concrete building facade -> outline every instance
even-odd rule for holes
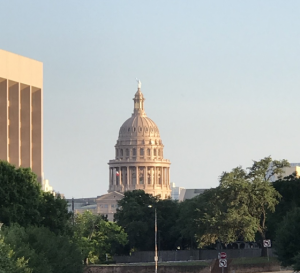
[[[146,114],[144,110],[144,97],[141,91],[141,83],[139,82],[137,91],[134,97],[134,111],[131,117],[124,122],[119,131],[119,137],[115,146],[115,159],[109,161],[109,192],[117,191],[123,193],[129,191],[141,189],[148,193],[163,199],[169,198],[171,193],[170,186],[170,161],[163,158],[163,146],[158,127]]]
[[[29,167],[37,174],[38,180],[41,184],[43,180],[43,137],[42,133],[43,129],[43,65],[41,62],[2,50],[0,50],[0,159],[5,160],[16,166]]]

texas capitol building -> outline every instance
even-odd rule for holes
[[[138,85],[138,89],[134,97],[134,111],[131,117],[124,122],[119,131],[119,136],[115,148],[115,159],[109,161],[109,188],[108,192],[116,191],[122,193],[126,191],[139,190],[143,190],[147,193],[165,199],[170,197],[170,161],[163,158],[163,150],[164,146],[160,137],[159,130],[157,126],[146,114],[144,110],[144,97],[141,91],[141,83],[139,80]]]

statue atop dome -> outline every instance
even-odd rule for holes
[[[140,80],[136,78],[136,80],[138,84],[138,89],[141,89],[141,81]]]

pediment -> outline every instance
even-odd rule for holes
[[[97,198],[97,202],[107,200],[121,200],[124,196],[123,194],[115,191],[113,192],[111,192],[104,195],[100,196]]]

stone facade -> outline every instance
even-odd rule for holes
[[[171,193],[170,186],[170,161],[163,158],[163,150],[164,146],[162,143],[157,125],[147,116],[144,110],[144,98],[139,84],[138,89],[134,98],[134,111],[131,117],[124,122],[119,131],[119,137],[115,146],[115,159],[109,161],[109,192],[115,191],[123,193],[123,192],[141,189],[147,193],[156,196],[160,196],[161,199],[169,198]]]
[[[100,214],[106,216],[109,221],[114,221],[114,214],[115,214],[118,207],[118,201],[122,199],[125,196],[121,193],[117,192],[114,191],[107,194],[97,197],[97,214]]]

